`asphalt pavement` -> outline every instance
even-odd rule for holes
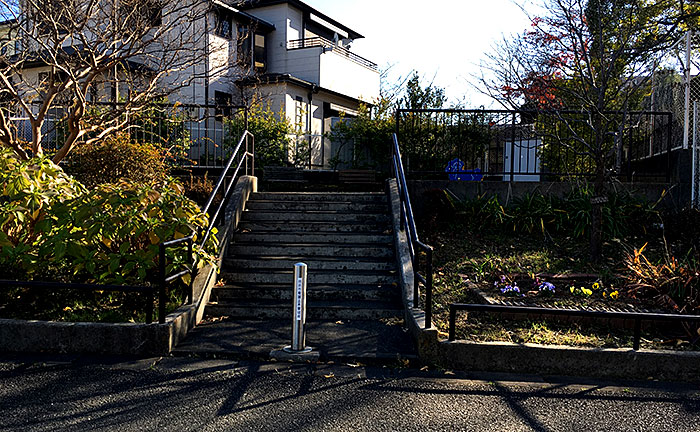
[[[700,431],[700,385],[651,382],[618,382],[550,377],[460,373],[444,371],[365,366],[358,364],[301,364],[253,362],[185,357],[171,357],[134,360],[79,357],[35,356],[6,356],[0,356],[0,431],[395,431],[690,431]]]

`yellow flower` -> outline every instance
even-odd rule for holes
[[[72,310],[73,309],[69,306],[67,306],[62,310],[66,312],[71,312]]]
[[[589,289],[583,288],[582,286],[581,291],[587,296],[588,296],[592,295],[593,291]]]
[[[617,290],[611,293],[610,294],[610,298],[613,299],[617,299],[619,297],[619,293]]]
[[[575,287],[573,286],[570,287],[570,292],[573,294],[575,290]]]
[[[602,294],[604,298],[607,298],[607,294],[608,295],[606,291],[603,291],[603,294]]]
[[[596,283],[593,283],[592,288],[594,290],[598,290],[600,288],[600,284],[598,282],[594,282]]]

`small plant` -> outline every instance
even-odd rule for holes
[[[494,286],[499,289],[502,295],[509,297],[521,297],[525,295],[521,293],[519,286],[517,286],[517,282],[513,282],[508,279],[505,275],[501,275],[499,279],[494,282]]]
[[[659,264],[653,263],[643,254],[647,244],[626,255],[625,266],[627,271],[624,277],[626,283],[628,295],[651,298],[662,304],[680,312],[695,313],[700,306],[700,270],[696,257],[689,257],[682,261],[667,254]]]
[[[575,286],[571,286],[569,289],[571,293],[572,294],[576,296],[585,297],[589,297],[593,295],[593,290],[583,287],[576,288]]]
[[[506,285],[506,286],[500,289],[501,293],[505,296],[510,297],[520,297],[524,296],[517,285]]]
[[[540,295],[549,296],[553,296],[556,292],[556,286],[549,282],[541,282],[543,283],[539,284],[538,289]]]

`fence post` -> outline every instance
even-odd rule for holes
[[[667,150],[666,173],[666,182],[670,184],[671,178],[671,158],[672,136],[672,130],[673,132],[672,123],[672,119],[671,114],[666,114],[667,122]]]
[[[195,258],[193,258],[193,237],[188,242],[188,262],[192,262],[192,266],[190,270],[190,280],[188,288],[188,292],[189,304],[192,304],[194,301],[193,297],[194,295],[193,290],[193,286],[194,280],[196,273],[197,263]]]
[[[511,139],[512,137],[510,152],[510,183],[512,183],[514,179],[514,153],[516,133],[515,132],[515,112],[511,113],[511,117],[512,115],[511,124]]]
[[[159,247],[159,303],[158,307],[159,321],[160,325],[165,323],[165,303],[166,281],[165,245],[162,242]]]

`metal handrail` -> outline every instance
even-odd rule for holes
[[[245,172],[254,175],[255,165],[254,161],[255,147],[254,135],[247,130],[242,135],[220,176],[201,213],[207,214],[220,191],[225,188],[222,198],[213,214],[209,219],[209,223],[204,232],[198,232],[202,237],[198,247],[203,249],[218,220],[222,210],[227,204],[232,193],[241,168],[245,166]],[[185,242],[188,246],[188,257],[192,259],[193,253],[194,233],[189,236],[164,242],[159,245],[159,322],[164,324],[165,314],[165,297],[167,285],[190,273],[190,281],[187,294],[188,304],[193,304],[193,284],[197,271],[197,257],[193,258],[191,264],[178,272],[170,275],[166,275],[166,252],[167,248],[181,245]],[[240,156],[240,160],[235,166],[235,170],[231,176],[227,186],[225,181],[229,174],[235,160]],[[245,143],[245,153],[239,154]]]
[[[354,53],[344,47],[340,46],[333,42],[323,37],[318,36],[310,38],[291,40],[287,42],[287,49],[292,50],[315,47],[321,47],[325,49],[330,49],[338,54],[346,57],[353,61],[371,69],[375,70],[379,69],[377,64]]]
[[[472,304],[452,303],[449,309],[449,333],[448,338],[450,342],[456,340],[456,311],[462,311],[500,313],[515,313],[548,315],[569,316],[577,316],[606,319],[629,319],[634,320],[634,331],[633,350],[639,350],[641,334],[641,321],[700,322],[700,315],[690,315],[632,312],[600,311],[565,309],[559,309],[539,307],[521,306],[514,306],[483,304]]]
[[[414,218],[399,146],[397,135],[393,133],[393,151],[392,164],[399,191],[400,205],[400,215],[401,229],[406,230],[409,249],[409,253],[411,258],[414,276],[414,284],[413,303],[414,307],[418,307],[420,303],[420,298],[419,283],[425,285],[425,303],[424,307],[425,315],[425,328],[430,328],[432,325],[432,305],[433,271],[432,261],[433,253],[433,247],[420,241],[417,230]],[[419,262],[417,258],[416,248],[426,253],[426,270],[424,275],[420,274],[418,267]]]

